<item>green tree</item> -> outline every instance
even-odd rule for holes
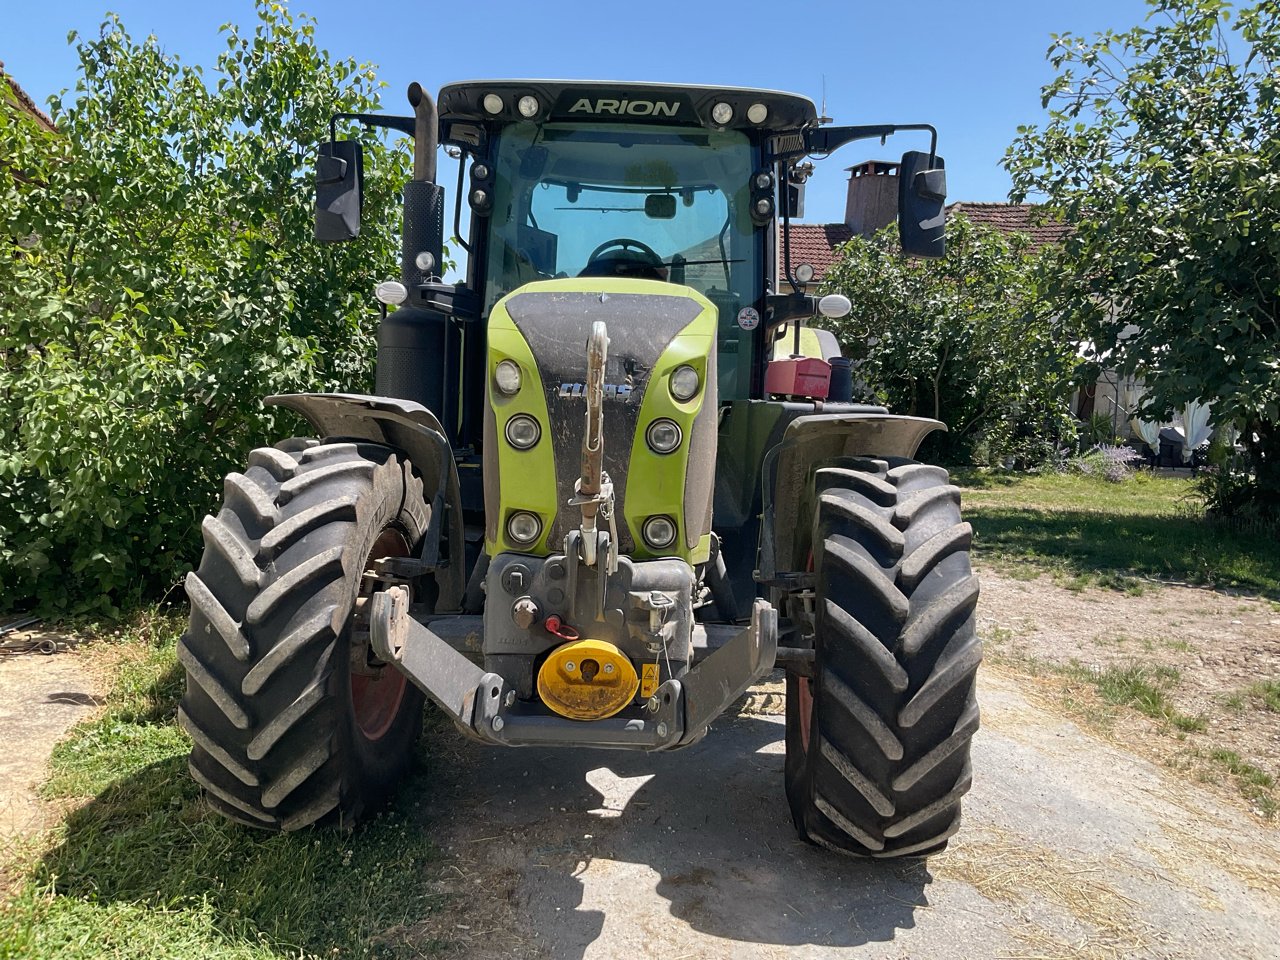
[[[261,3],[252,33],[224,25],[226,46],[207,74],[166,54],[154,36],[135,43],[115,16],[106,19],[97,38],[77,42],[81,73],[73,97],[51,103],[58,135],[47,135],[6,102],[0,105],[0,245],[10,252],[0,257],[0,607],[39,603],[46,609],[116,606],[172,585],[198,549],[200,517],[215,506],[224,474],[239,467],[245,450],[298,428],[260,403],[269,393],[305,389],[361,389],[368,385],[375,348],[367,298],[377,279],[396,273],[398,186],[407,175],[407,152],[370,139],[364,204],[367,229],[357,243],[321,247],[311,240],[311,160],[334,112],[378,109],[378,83],[369,65],[332,59],[315,45],[311,20],[291,17],[280,3]]]
[[[1041,126],[1023,127],[1005,157],[1016,197],[1041,196],[1050,212],[1073,222],[1060,267],[1050,278],[1049,293],[1065,315],[1078,322],[1093,345],[1093,359],[1142,378],[1146,382],[1145,417],[1162,420],[1189,399],[1212,403],[1215,420],[1241,422],[1252,465],[1256,495],[1273,509],[1280,508],[1280,108],[1280,5],[1272,0],[1236,11],[1220,0],[1152,0],[1147,25],[1092,37],[1055,36],[1047,54],[1058,75],[1042,92],[1049,119]]]
[[[1027,464],[1041,462],[1075,434],[1068,407],[1077,347],[1045,309],[1034,283],[1036,256],[1029,251],[1027,237],[1008,237],[957,215],[947,221],[948,256],[938,261],[903,259],[892,228],[867,239],[855,237],[841,249],[841,260],[826,273],[824,291],[845,293],[855,305],[850,315],[832,326],[873,397],[899,412],[939,419],[949,424],[949,433],[932,435],[933,453],[953,462],[997,462],[1010,457]]]

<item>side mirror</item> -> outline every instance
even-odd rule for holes
[[[785,200],[787,217],[794,219],[800,219],[804,217],[804,201],[807,183],[798,183],[788,181]]]
[[[903,155],[899,171],[899,205],[898,216],[901,246],[906,255],[938,259],[945,255],[945,209],[946,187],[945,164],[941,156],[935,156],[931,166],[929,153],[910,151]]]
[[[359,235],[362,202],[362,148],[357,140],[336,140],[321,144],[316,165],[315,237],[319,242],[339,242],[351,240]]]

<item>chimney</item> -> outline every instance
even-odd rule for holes
[[[855,235],[868,237],[887,225],[896,221],[898,204],[899,163],[888,161],[866,161],[847,169],[851,175],[848,184],[844,222]]]

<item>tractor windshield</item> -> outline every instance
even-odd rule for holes
[[[704,294],[720,309],[721,350],[739,348],[738,313],[758,300],[763,282],[756,233],[750,214],[750,179],[754,171],[753,149],[745,133],[629,124],[550,124],[506,126],[497,144],[485,296],[486,308],[526,282],[556,277],[632,276],[686,284]],[[747,383],[738,384],[738,370],[748,356],[722,357],[720,375],[722,399],[746,395]],[[750,351],[750,337],[741,337],[744,355]]]

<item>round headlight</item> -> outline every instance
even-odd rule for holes
[[[435,256],[429,251],[420,251],[415,258],[415,264],[418,269],[425,273],[430,273],[435,266]]]
[[[489,93],[484,96],[483,101],[483,106],[486,111],[491,114],[498,114],[502,112],[504,108],[504,104],[501,97],[493,93]]]
[[[509,359],[504,359],[497,364],[495,371],[495,384],[499,392],[507,396],[511,396],[518,392],[521,386],[522,380],[520,368],[515,362]],[[512,429],[509,423],[507,430]]]
[[[482,162],[478,162],[472,166],[472,177],[477,180],[488,180],[490,173],[488,166]]]
[[[750,122],[754,124],[761,124],[768,118],[768,109],[766,105],[761,103],[754,103],[747,109],[747,117]]]
[[[677,530],[675,523],[669,516],[655,516],[647,519],[642,528],[642,534],[645,541],[651,548],[662,549],[670,546],[675,542]]]
[[[537,99],[530,95],[525,95],[520,98],[517,105],[520,114],[527,119],[531,119],[537,115],[539,111],[539,103]]]
[[[733,108],[729,103],[723,102],[719,102],[714,105],[711,112],[712,121],[720,125],[726,125],[733,119]]]
[[[513,447],[523,450],[533,447],[539,441],[541,429],[536,420],[529,416],[520,414],[508,419],[505,429],[505,437]]]
[[[537,540],[541,531],[541,522],[537,516],[528,512],[516,512],[509,517],[507,525],[507,531],[510,541],[521,544],[529,544]]]
[[[774,185],[773,174],[769,171],[759,171],[754,178],[754,185],[757,190],[772,190]]]
[[[655,452],[661,454],[669,454],[679,446],[682,438],[681,430],[678,424],[671,420],[663,418],[652,422],[646,432],[646,440],[649,447]]]
[[[774,208],[773,200],[769,197],[764,197],[756,201],[755,206],[755,211],[758,216],[766,218],[772,216]]]
[[[670,380],[670,391],[674,398],[680,401],[687,401],[697,394],[700,387],[700,378],[698,372],[692,367],[688,365],[680,365],[672,374]]]
[[[798,282],[802,284],[808,284],[814,279],[815,273],[815,269],[810,263],[801,263],[794,269],[795,277]]]

